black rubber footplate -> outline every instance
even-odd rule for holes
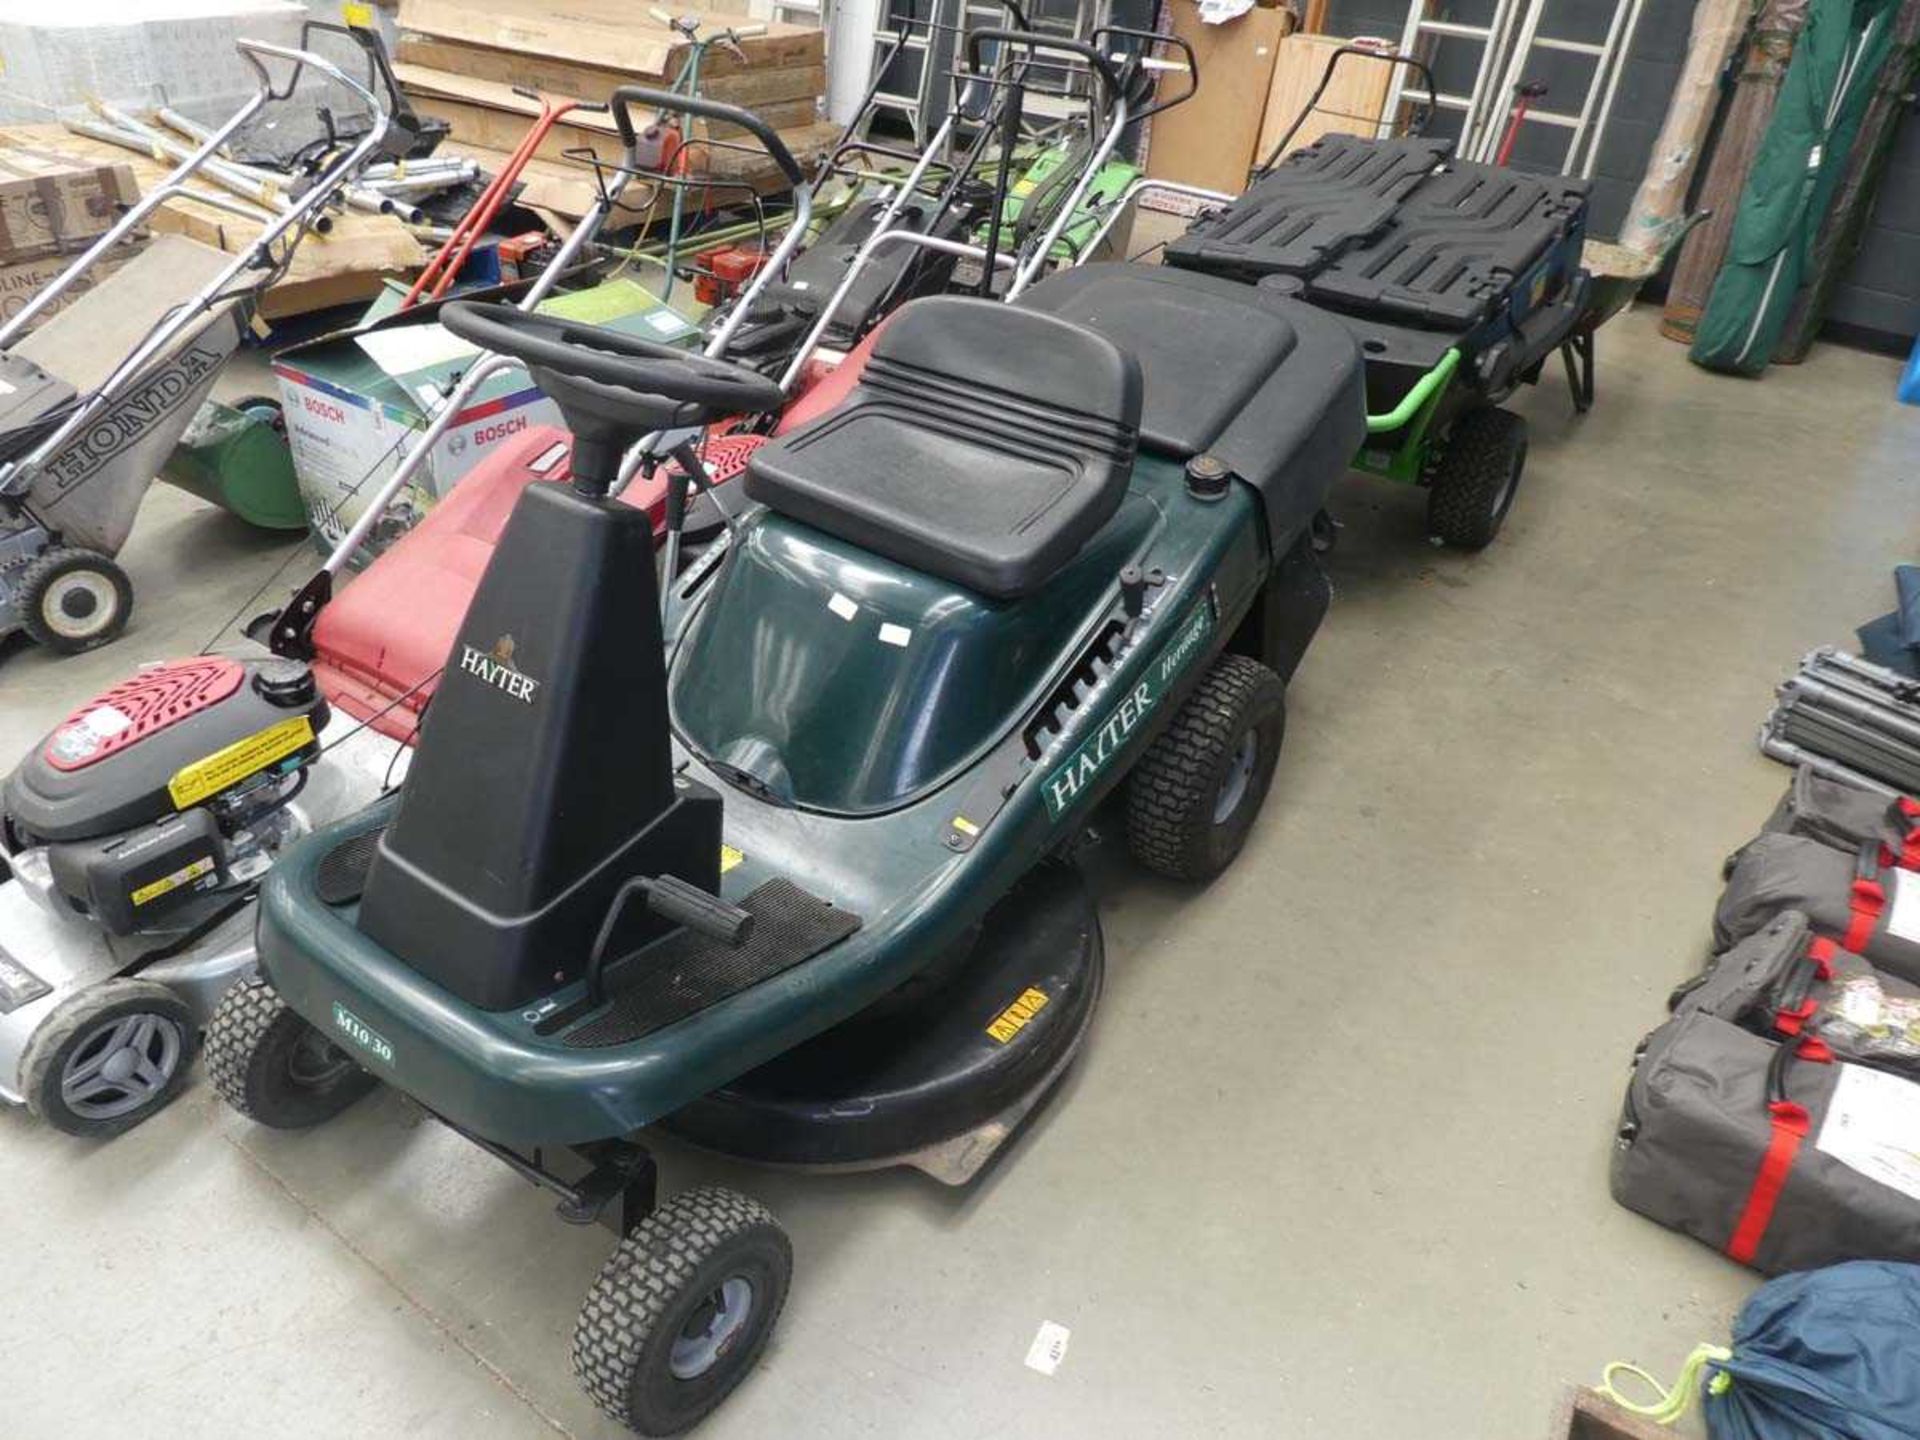
[[[645,970],[603,1010],[565,1034],[564,1043],[570,1048],[601,1048],[632,1042],[781,973],[837,943],[861,927],[862,917],[818,899],[782,877],[763,882],[741,904],[756,918],[746,940],[738,948],[684,929],[639,953],[632,962]]]
[[[352,836],[332,848],[320,861],[316,869],[314,885],[315,893],[322,902],[330,906],[341,906],[357,901],[363,893],[369,871],[386,827],[382,826]]]

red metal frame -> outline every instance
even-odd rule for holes
[[[583,107],[584,102],[569,100],[556,101],[546,96],[536,96],[542,110],[506,163],[421,272],[399,308],[407,310],[424,299],[441,300],[466,261],[478,237],[486,232],[519,178],[551,130],[566,114]]]

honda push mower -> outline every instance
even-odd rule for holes
[[[758,1360],[789,1288],[791,1249],[775,1218],[750,1198],[708,1186],[657,1203],[655,1166],[635,1133],[658,1122],[713,1150],[786,1165],[913,1165],[955,1184],[978,1172],[1084,1041],[1102,979],[1099,918],[1068,857],[1101,797],[1123,783],[1131,848],[1155,871],[1204,882],[1235,858],[1266,795],[1283,733],[1284,689],[1328,602],[1309,531],[1365,424],[1361,358],[1344,327],[1300,303],[1205,276],[1099,265],[1049,278],[1011,305],[951,296],[913,301],[882,331],[841,403],[756,450],[743,481],[754,508],[680,578],[664,625],[650,518],[608,496],[634,440],[781,405],[780,388],[747,367],[500,306],[449,305],[444,323],[469,341],[524,360],[574,431],[571,478],[524,488],[465,618],[402,791],[288,849],[263,884],[257,935],[263,974],[230,990],[208,1031],[209,1071],[235,1108],[272,1127],[312,1125],[383,1080],[559,1198],[567,1220],[611,1219],[623,1233],[575,1325],[574,1368],[600,1407],[643,1434],[676,1433],[716,1407]],[[310,1083],[316,1055],[352,1057],[354,1082]]]
[[[0,638],[18,629],[56,653],[71,654],[107,643],[124,631],[134,600],[129,579],[114,558],[126,540],[143,497],[246,333],[251,303],[281,275],[306,231],[332,223],[324,213],[363,165],[387,152],[389,111],[368,85],[311,52],[242,39],[235,44],[257,79],[254,95],[0,330]],[[308,73],[341,87],[367,107],[372,120],[353,142],[335,147],[255,238],[233,256],[178,236],[161,236],[115,275],[31,334],[28,329],[168,200],[193,191],[190,183],[235,135],[270,106],[289,102]],[[102,355],[101,334],[132,336],[127,353]],[[355,30],[355,40],[377,48],[378,41]],[[277,78],[268,61],[291,67]]]

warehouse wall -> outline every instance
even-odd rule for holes
[[[1872,226],[1860,254],[1835,295],[1829,317],[1851,338],[1902,349],[1920,329],[1920,121],[1908,114],[1898,137]],[[1693,10],[1691,0],[1647,0],[1595,169],[1591,230],[1599,236],[1615,235],[1644,169],[1684,56]],[[1399,37],[1407,14],[1406,0],[1330,0],[1328,29],[1336,34]],[[1562,1],[1549,7],[1548,34],[1575,39],[1601,39],[1614,7],[1600,0]],[[1577,109],[1590,62],[1542,51],[1538,74],[1552,86],[1546,107]],[[1444,41],[1435,69],[1440,88],[1461,93],[1469,86],[1478,51],[1469,41]],[[1565,137],[1545,127],[1533,127],[1516,151],[1516,163],[1558,170]],[[1450,19],[1485,23],[1492,0],[1462,0],[1448,8]],[[1434,126],[1436,133],[1456,133],[1459,116],[1445,111]]]

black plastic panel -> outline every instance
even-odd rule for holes
[[[1249,281],[1280,275],[1296,277],[1301,298],[1354,317],[1463,334],[1492,317],[1517,282],[1558,244],[1584,228],[1588,182],[1451,160],[1437,169],[1447,147],[1438,141],[1375,141],[1334,135],[1290,158],[1220,214],[1202,219],[1167,249],[1168,264]]]

